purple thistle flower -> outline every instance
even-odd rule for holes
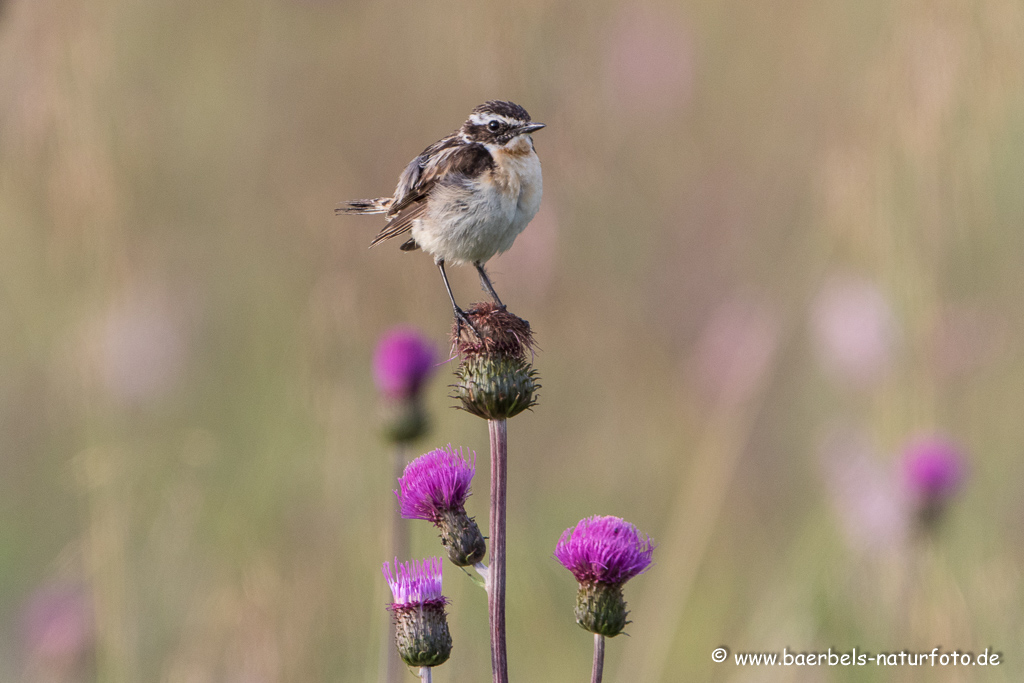
[[[486,553],[486,544],[476,523],[465,511],[464,504],[470,493],[470,485],[475,472],[475,453],[471,462],[462,457],[461,450],[453,450],[450,444],[447,448],[436,449],[417,458],[406,467],[403,476],[398,479],[400,489],[393,491],[398,498],[402,517],[409,519],[423,519],[431,522],[440,529],[442,542],[451,561],[458,566],[470,566],[482,560]]]
[[[380,391],[390,399],[407,400],[416,397],[422,385],[434,368],[436,354],[430,343],[416,330],[406,327],[399,327],[391,330],[381,339],[376,348],[373,360],[373,367],[375,379]]]
[[[391,589],[394,599],[391,609],[399,609],[429,604],[446,604],[447,600],[442,594],[442,558],[435,557],[420,561],[416,560],[399,564],[396,557],[394,561],[394,574],[389,563],[383,562],[383,573]]]
[[[572,573],[579,583],[575,609],[576,621],[582,628],[605,637],[613,637],[621,633],[628,622],[626,605],[622,591],[625,582],[647,569],[651,564],[654,545],[649,537],[641,534],[632,524],[614,516],[593,516],[582,520],[576,526],[565,531],[556,546],[554,554],[556,559]]]
[[[400,488],[394,492],[400,503],[402,517],[408,519],[421,519],[437,523],[447,511],[462,508],[470,492],[470,485],[475,472],[475,453],[471,462],[463,458],[460,449],[452,449],[450,443],[447,448],[435,449],[415,459],[405,468],[403,476],[398,480]]]
[[[903,462],[905,481],[909,490],[919,501],[932,502],[943,502],[953,496],[961,487],[966,475],[963,456],[956,446],[948,440],[938,437],[919,438],[905,449]]]
[[[562,534],[554,553],[557,560],[571,572],[580,583],[600,583],[612,585],[620,585],[646,570],[651,563],[654,546],[650,538],[640,533],[632,524],[613,516],[593,516],[582,520],[573,528],[569,528]]]

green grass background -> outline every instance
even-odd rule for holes
[[[586,681],[592,640],[573,623],[574,581],[550,555],[561,531],[590,513],[622,515],[659,541],[652,570],[627,585],[631,634],[608,642],[607,681],[1014,681],[1024,674],[1021,572],[1024,232],[1024,9],[1017,0],[868,2],[527,1],[506,3],[291,0],[237,1],[5,0],[0,18],[0,679],[51,680],[30,665],[19,626],[28,595],[52,582],[81,584],[94,608],[95,653],[82,671],[60,671],[63,681],[376,681],[387,596],[380,570],[394,503],[389,451],[377,434],[378,402],[368,366],[376,339],[396,323],[416,324],[444,350],[452,313],[431,259],[389,245],[366,251],[380,221],[333,216],[339,200],[390,193],[402,166],[488,98],[511,99],[549,126],[534,137],[546,173],[544,207],[532,226],[489,270],[502,297],[537,333],[540,406],[509,423],[509,658],[515,681]],[[970,480],[934,542],[922,549],[848,543],[820,451],[836,424],[865,438],[883,472],[914,433],[940,431],[960,442],[970,459]],[[863,382],[831,372],[816,347],[812,318],[820,290],[836,276],[873,282],[890,306],[893,332],[885,370]],[[709,658],[719,644],[732,650],[997,649],[1006,663],[990,670],[744,669]],[[445,567],[455,651],[435,681],[489,680],[485,600],[469,579]],[[484,422],[451,408],[446,365],[426,389],[434,429],[419,450],[450,443],[476,450],[480,464],[469,512],[486,520],[487,436]],[[449,269],[460,302],[482,298],[472,269]],[[430,525],[410,522],[415,557],[439,552]]]

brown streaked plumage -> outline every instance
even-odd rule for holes
[[[400,246],[404,252],[421,248],[432,255],[440,270],[457,318],[468,324],[464,314],[455,302],[444,269],[445,262],[474,263],[484,287],[498,304],[502,305],[484,269],[484,263],[496,254],[507,250],[536,213],[542,197],[542,175],[531,134],[545,125],[532,122],[526,110],[512,102],[490,101],[475,108],[460,129],[427,148],[402,171],[393,197],[348,201],[337,213],[384,214],[387,221],[370,246],[407,233],[412,236]]]

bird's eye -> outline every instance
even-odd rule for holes
[[[488,129],[492,132],[496,132],[500,129],[501,125],[497,120],[493,120],[488,123]]]

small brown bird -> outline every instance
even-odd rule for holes
[[[385,214],[387,222],[370,246],[406,233],[412,234],[401,246],[402,251],[422,249],[433,256],[440,271],[457,320],[472,327],[465,314],[456,303],[445,272],[445,263],[472,263],[478,272],[483,286],[498,305],[504,308],[487,275],[483,265],[494,255],[506,251],[538,211],[542,196],[542,173],[531,135],[546,124],[532,122],[528,113],[521,106],[505,101],[489,101],[475,108],[459,130],[431,145],[409,163],[401,175],[393,197],[349,201],[335,213]]]

